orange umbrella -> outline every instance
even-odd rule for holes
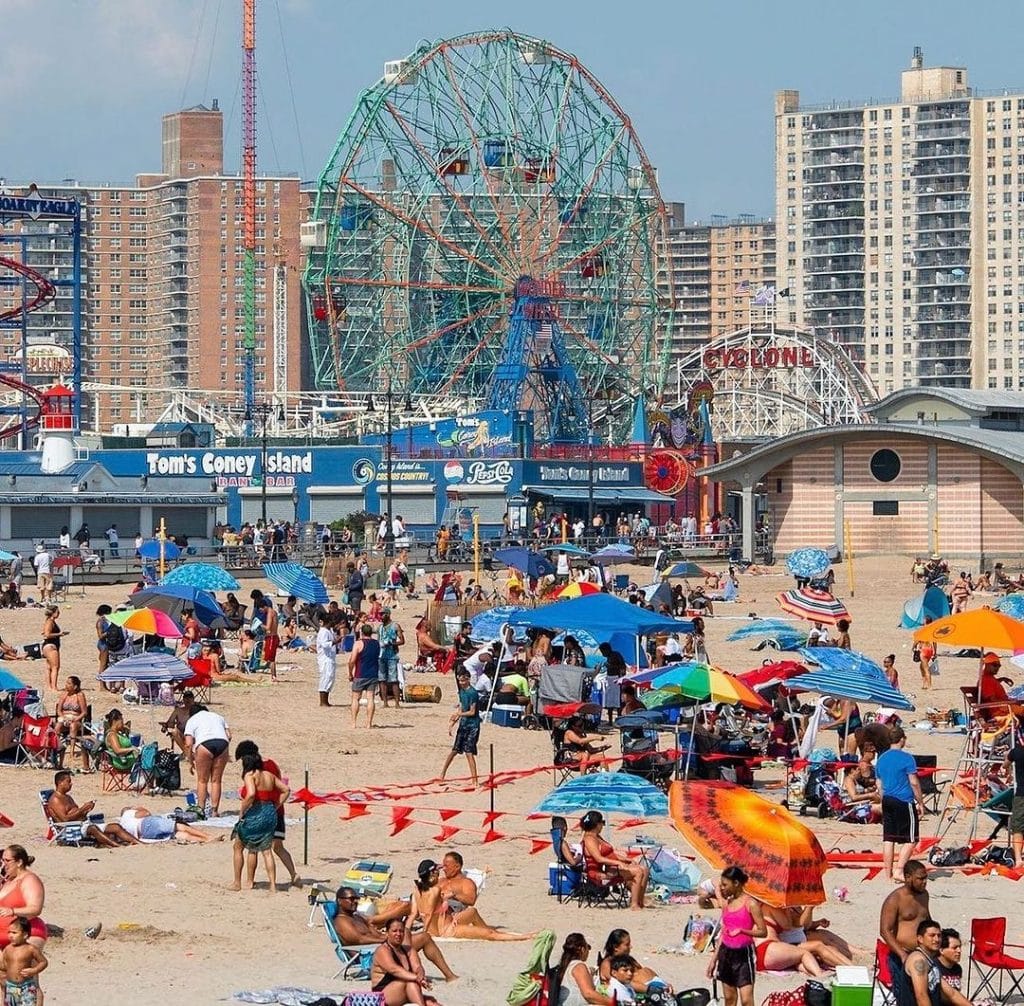
[[[675,781],[669,789],[669,813],[676,828],[690,844],[713,868],[722,869],[729,865],[741,866],[750,877],[746,890],[754,897],[774,907],[823,904],[826,898],[822,877],[827,867],[826,855],[813,832],[781,805],[768,801],[744,788],[725,782]]]
[[[925,624],[914,632],[914,641],[949,644],[953,646],[1008,650],[1024,650],[1024,623],[994,609],[985,607],[947,616]]]
[[[575,598],[588,595],[600,593],[600,588],[594,584],[587,582],[579,582],[573,581],[562,586],[550,595],[554,599],[564,599]]]

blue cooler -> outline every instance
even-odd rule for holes
[[[549,894],[554,896],[563,897],[570,895],[580,880],[580,873],[567,865],[551,862],[549,866]]]
[[[522,724],[523,708],[517,705],[512,706],[502,705],[493,705],[490,711],[490,719],[492,723],[498,726],[505,727],[520,728]]]

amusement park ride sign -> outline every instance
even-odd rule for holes
[[[753,346],[730,348],[713,348],[706,350],[703,356],[704,367],[708,370],[772,369],[779,368],[793,369],[800,368],[812,368],[818,365],[815,354],[812,349],[805,347],[780,347],[772,346],[764,348]]]

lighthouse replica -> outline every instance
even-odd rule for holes
[[[74,434],[74,417],[72,408],[74,397],[74,390],[64,385],[58,384],[41,393],[40,422],[42,438],[41,471],[49,474],[58,473],[69,467],[75,461]]]

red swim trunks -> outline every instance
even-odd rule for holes
[[[263,643],[263,658],[266,663],[274,663],[279,646],[280,638],[277,634],[266,636]]]

